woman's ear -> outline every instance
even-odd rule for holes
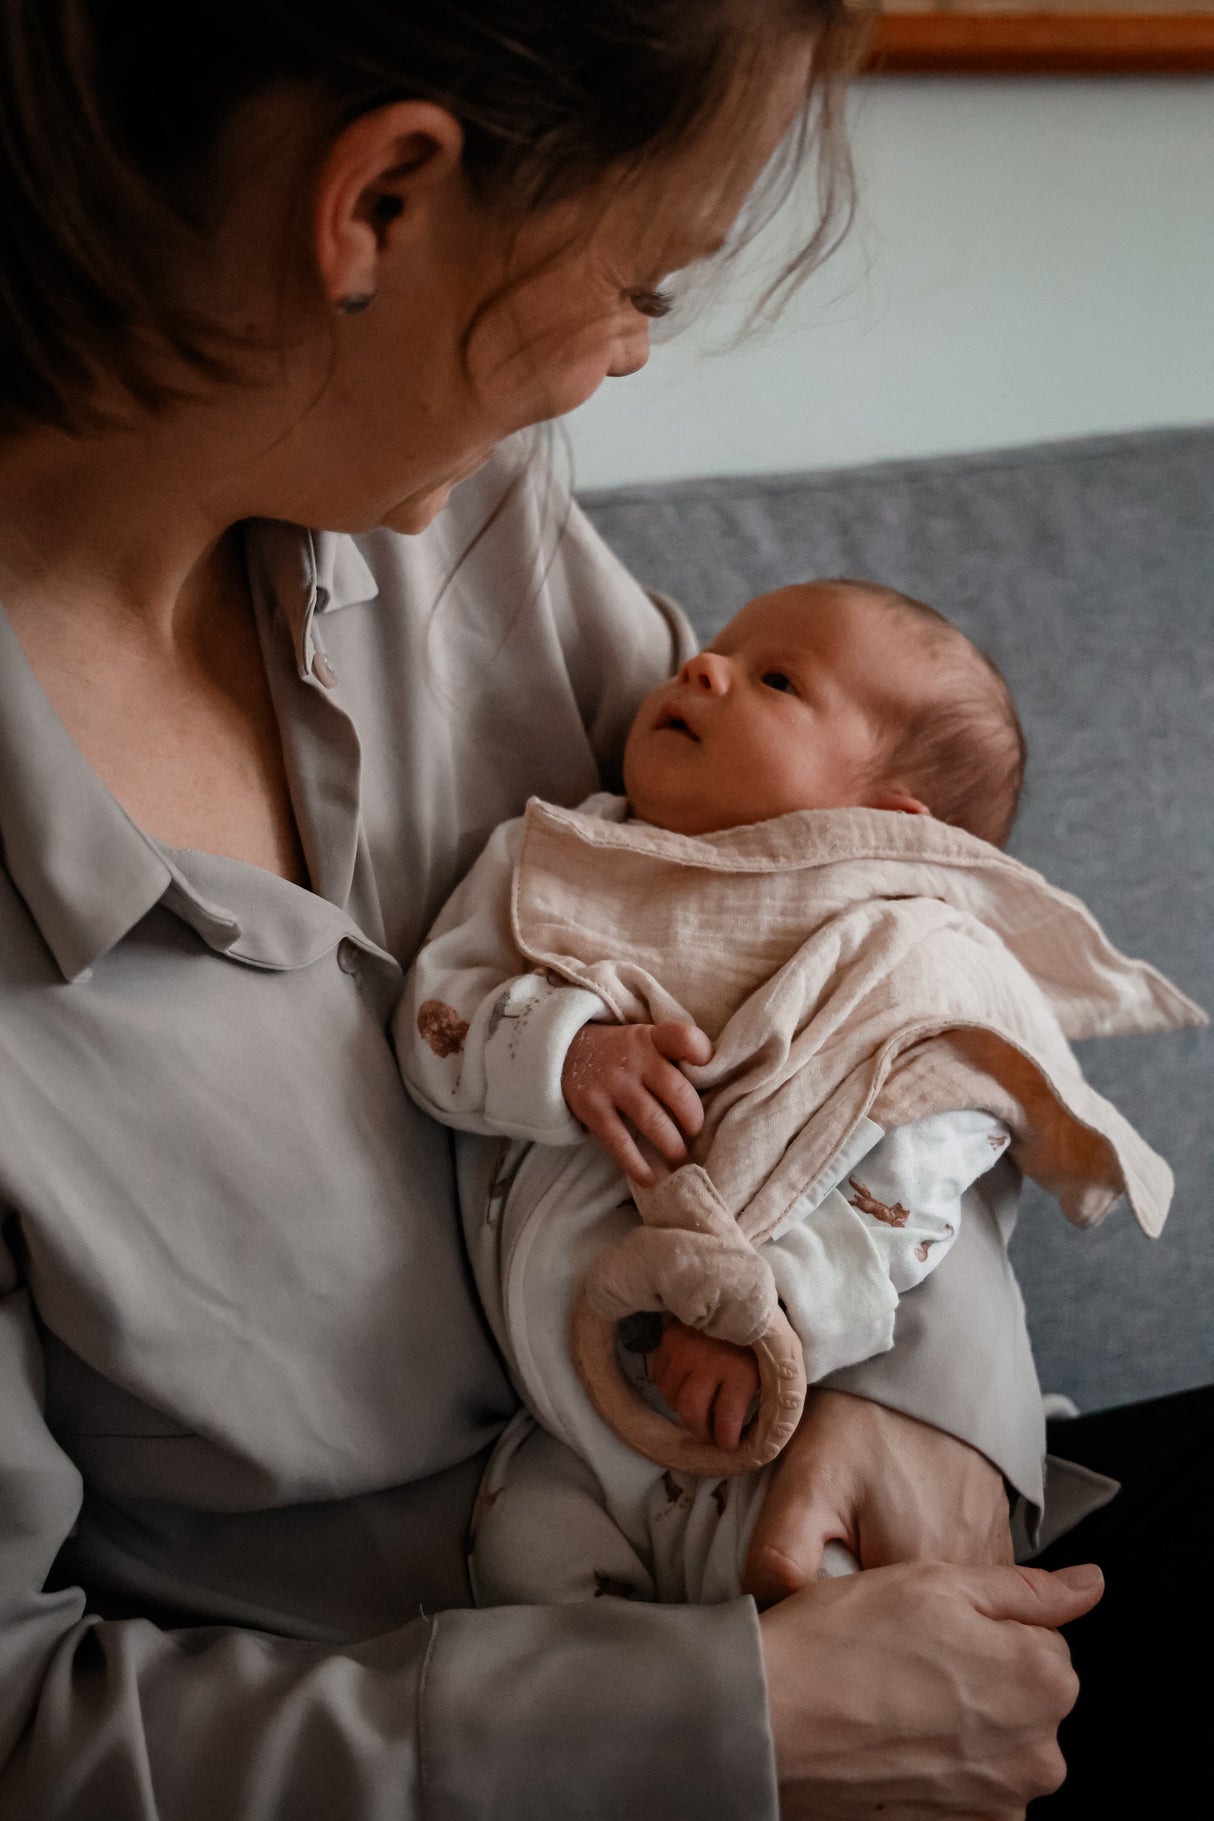
[[[867,807],[918,815],[930,816],[932,812],[923,801],[896,787],[880,791],[867,801]]]
[[[314,220],[315,254],[325,293],[337,308],[364,308],[377,291],[382,259],[393,241],[412,233],[426,204],[459,179],[463,145],[462,128],[451,113],[427,101],[403,101],[373,110],[344,129],[330,147],[317,181]]]

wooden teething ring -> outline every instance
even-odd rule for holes
[[[769,1328],[753,1345],[760,1379],[759,1408],[736,1450],[728,1451],[700,1441],[649,1406],[621,1369],[616,1348],[616,1322],[594,1312],[583,1292],[575,1301],[571,1323],[571,1354],[578,1377],[602,1419],[625,1444],[661,1466],[701,1477],[737,1477],[766,1465],[782,1450],[794,1431],[804,1404],[806,1384],[801,1343],[781,1309],[777,1308]]]

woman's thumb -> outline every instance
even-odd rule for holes
[[[1103,1573],[1096,1563],[1069,1566],[1053,1571],[1050,1577],[1054,1591],[1062,1587],[1074,1608],[1073,1616],[1078,1617],[1092,1609],[1103,1596],[1105,1585]]]
[[[975,1606],[990,1618],[1008,1619],[1055,1628],[1082,1616],[1097,1604],[1104,1591],[1104,1576],[1096,1564],[1084,1564],[1051,1571],[1027,1567],[991,1570],[975,1588]]]

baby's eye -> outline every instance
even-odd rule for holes
[[[795,685],[786,673],[776,670],[763,673],[761,683],[765,686],[781,692],[796,693]]]

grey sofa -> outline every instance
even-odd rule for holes
[[[1123,949],[1151,959],[1208,1009],[1214,1010],[1214,430],[1155,432],[965,457],[882,464],[862,469],[629,488],[582,496],[598,527],[641,580],[678,598],[706,637],[747,597],[790,579],[837,575],[872,577],[928,600],[953,617],[1004,667],[1019,703],[1031,752],[1025,801],[1011,851],[1084,899]],[[1080,1234],[1030,1185],[1014,1247],[1043,1384],[1093,1409],[1214,1379],[1214,1032],[1086,1044],[1083,1067],[1172,1163],[1178,1183],[1173,1210],[1161,1240],[1147,1241],[1122,1207],[1098,1233]]]

